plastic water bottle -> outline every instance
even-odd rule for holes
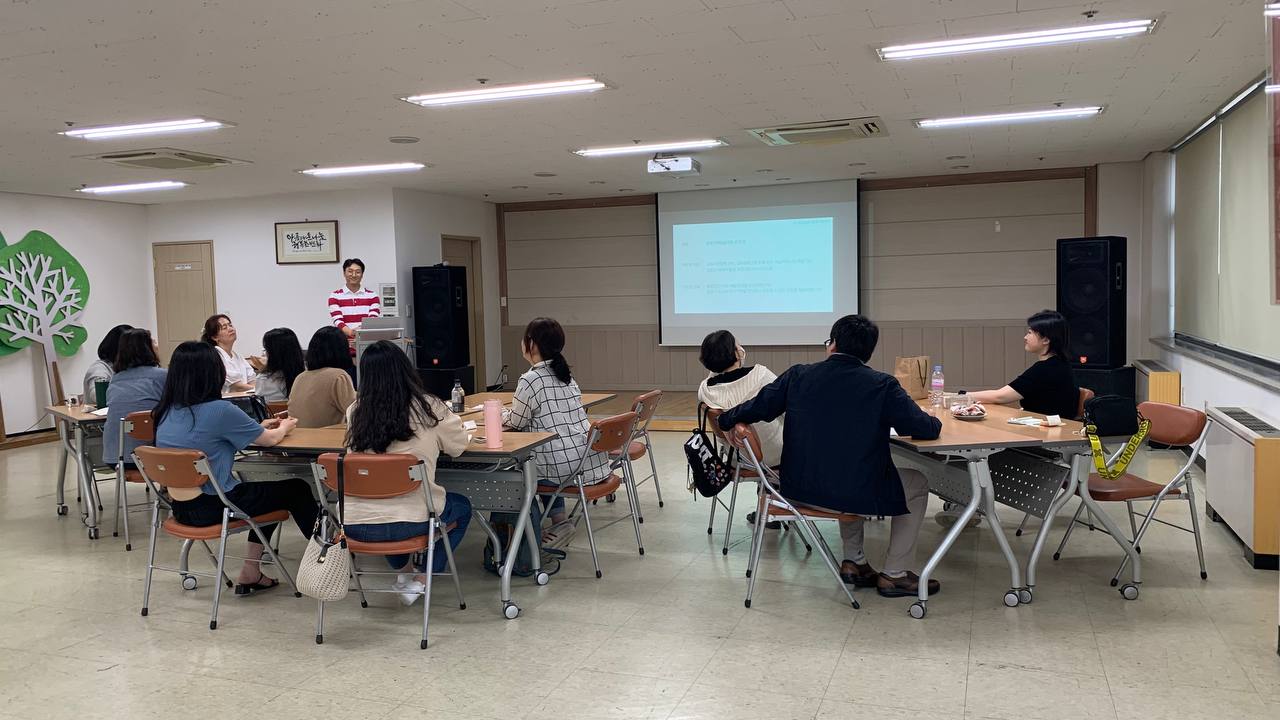
[[[941,365],[935,365],[931,376],[930,387],[930,399],[932,407],[941,407],[945,404],[944,377]]]
[[[451,410],[458,415],[464,411],[465,399],[465,393],[461,385],[460,380],[455,379],[451,394]]]

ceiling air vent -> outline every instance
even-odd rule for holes
[[[888,134],[882,119],[878,117],[877,116],[796,124],[772,128],[751,129],[746,131],[767,145],[774,146],[782,146],[817,143],[822,144],[836,143],[865,138],[886,136]]]
[[[248,163],[246,161],[217,156],[205,153],[168,148],[154,148],[150,149],[117,152],[83,157],[105,161],[120,166],[158,170],[176,170],[203,169]]]

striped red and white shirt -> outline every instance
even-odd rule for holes
[[[350,326],[353,330],[358,329],[365,318],[372,317],[380,317],[380,307],[377,294],[365,288],[357,292],[352,292],[345,286],[329,294],[328,303],[329,310],[333,324],[338,327]]]

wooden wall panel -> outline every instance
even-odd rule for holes
[[[655,208],[652,204],[643,206],[555,210],[506,213],[506,239],[508,243],[528,240],[630,236],[645,235],[653,238],[656,234]]]
[[[522,329],[533,318],[543,316],[555,318],[564,326],[575,325],[632,324],[657,324],[657,296],[626,296],[622,297],[596,296],[576,298],[538,298],[526,299],[508,298],[509,323]]]
[[[1055,271],[1056,254],[1055,250],[1036,250],[993,253],[951,253],[925,256],[911,255],[868,257],[863,259],[862,275],[867,285],[876,289],[956,288],[993,288],[1009,284],[1024,285],[1054,285],[1056,281]]]
[[[613,236],[606,239],[597,237],[527,240],[509,243],[507,253],[508,269],[589,268],[606,268],[632,266],[655,267],[657,262],[655,237],[651,234]]]
[[[909,221],[950,220],[970,218],[997,218],[1008,216],[1071,214],[1084,212],[1084,179],[1057,180],[943,187],[917,188],[860,193],[860,222],[881,223]]]
[[[1014,312],[1028,316],[1041,309],[1054,307],[1056,300],[1055,284],[1044,285],[1010,286],[983,288],[940,288],[865,290],[861,293],[860,305],[862,312],[877,321],[913,321],[930,322],[944,320],[981,320],[1007,317]]]
[[[1084,228],[1084,215],[1078,211],[1072,213],[1024,216],[1009,214],[983,218],[962,218],[920,221],[913,220],[872,222],[865,214],[860,220],[860,242],[862,254],[870,257],[954,253],[986,253],[1016,250],[1054,250],[1057,238],[1082,236]]]
[[[586,271],[574,268],[538,269],[511,269],[508,273],[508,292],[510,298],[560,298],[606,296],[642,296],[649,298],[657,295],[657,276],[650,265],[644,268],[612,268]]]

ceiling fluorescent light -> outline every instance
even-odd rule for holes
[[[436,107],[555,95],[592,92],[609,87],[604,83],[593,78],[580,78],[569,80],[539,83],[487,87],[471,90],[410,96],[401,98],[402,100],[425,107]]]
[[[308,175],[320,177],[394,172],[415,171],[426,167],[423,163],[409,162],[350,166],[305,169],[297,172]]]
[[[1220,116],[1225,114],[1249,96],[1261,85],[1266,81],[1264,80],[1260,80],[1251,84],[1243,90],[1236,96],[1222,107],[1217,113]]]
[[[1264,15],[1267,17],[1280,17],[1280,2],[1273,2],[1264,6]]]
[[[976,37],[883,47],[876,50],[882,60],[907,59],[959,54],[1093,40],[1123,38],[1152,32],[1156,24],[1155,19],[1138,20],[1000,35]]]
[[[1265,88],[1265,92],[1268,94],[1280,93],[1280,84],[1268,84]]]
[[[939,128],[987,124],[1005,124],[1032,121],[1079,118],[1095,116],[1102,112],[1103,107],[1096,106],[1072,108],[1057,108],[1050,110],[943,118],[917,120],[915,123],[918,128]]]
[[[186,187],[189,183],[173,181],[158,181],[152,182],[79,188],[75,191],[90,194],[109,194],[174,189]]]
[[[201,118],[190,118],[188,119],[115,126],[100,126],[67,130],[59,133],[65,136],[91,140],[133,136],[171,133],[215,129],[234,126],[229,123]]]
[[[620,155],[686,151],[709,149],[727,145],[726,141],[719,139],[700,139],[696,140],[660,143],[638,144],[580,149],[572,151],[576,154],[585,157],[604,157]]]

